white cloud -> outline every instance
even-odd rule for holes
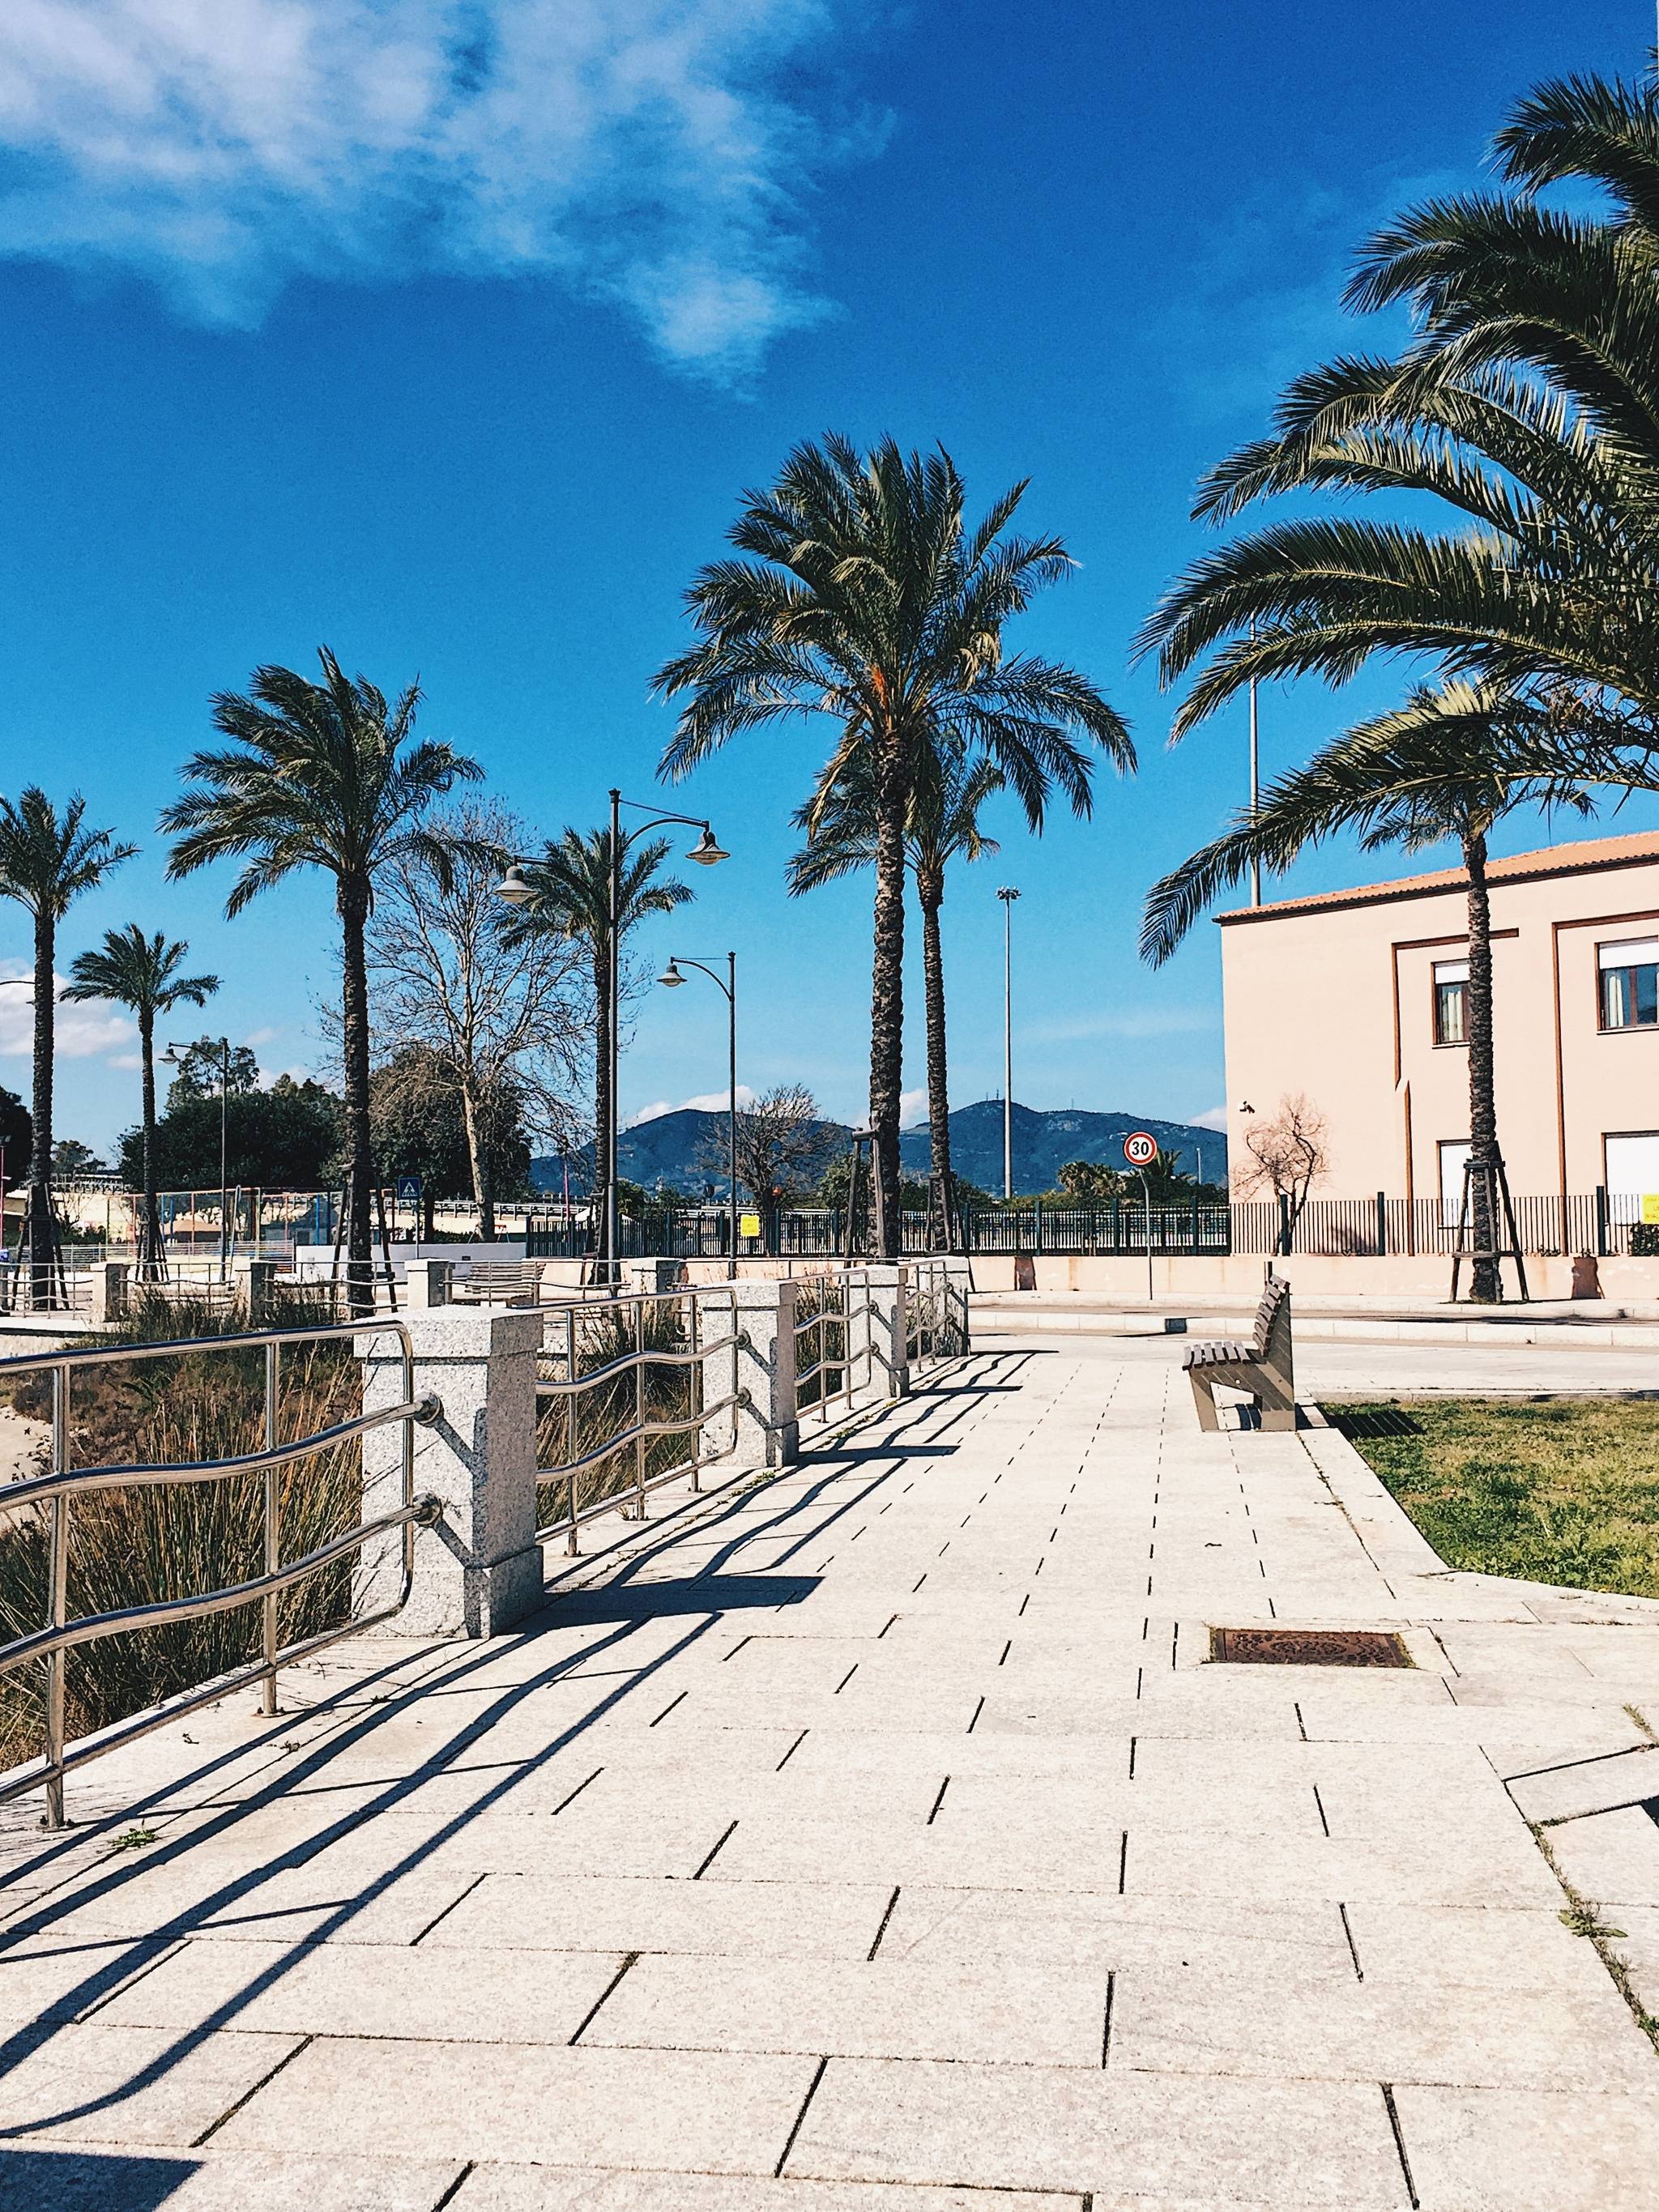
[[[247,1034],[242,1041],[246,1047],[254,1048],[276,1040],[283,1033],[278,1028],[265,1025]]]
[[[1229,1130],[1231,1116],[1224,1103],[1187,1117],[1190,1126],[1211,1129],[1224,1133]]]
[[[64,1059],[85,1059],[109,1055],[129,1047],[136,1034],[135,1024],[105,1000],[58,1005],[54,1024],[55,1054]],[[33,991],[12,988],[0,988],[0,1057],[27,1057],[33,1054]],[[54,977],[54,988],[60,993],[70,979],[61,975]],[[114,1060],[116,1066],[137,1065],[135,1060]],[[12,967],[9,976],[28,973]]]
[[[899,1105],[900,1127],[914,1127],[927,1121],[927,1094],[925,1087],[901,1092]]]
[[[729,1091],[721,1091],[695,1095],[679,1101],[660,1100],[654,1102],[626,1118],[622,1126],[629,1130],[672,1112],[682,1110],[726,1112],[728,1109]],[[737,1103],[740,1110],[753,1105],[757,1095],[750,1085],[740,1083],[736,1087]]]
[[[0,15],[0,145],[8,183],[0,198],[0,254],[137,271],[190,315],[252,326],[290,277],[377,278],[430,270],[477,277],[546,277],[624,307],[669,362],[720,380],[743,375],[775,336],[827,312],[800,283],[800,191],[817,167],[876,143],[870,127],[830,129],[807,114],[795,90],[808,49],[831,31],[831,0],[10,0]]]

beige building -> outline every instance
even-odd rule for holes
[[[1328,1123],[1328,1165],[1315,1195],[1440,1200],[1455,1219],[1468,1146],[1465,880],[1456,869],[1221,915],[1230,1148],[1236,1194],[1244,1176],[1251,1117],[1271,1117],[1284,1098],[1303,1093]],[[1641,1219],[1641,1195],[1659,1194],[1659,833],[1557,846],[1491,863],[1496,1088],[1499,1142],[1515,1197],[1607,1192],[1612,1220]]]

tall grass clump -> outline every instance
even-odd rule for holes
[[[839,1393],[844,1386],[848,1349],[848,1292],[845,1275],[828,1273],[796,1279],[797,1374],[806,1369],[818,1370],[797,1383],[796,1403],[802,1412]],[[799,1333],[822,1315],[823,1327]]]
[[[72,1619],[206,1592],[249,1579],[264,1571],[264,1479],[256,1474],[200,1483],[116,1488],[75,1496],[69,1504],[68,1614]],[[119,1464],[182,1465],[258,1449],[264,1443],[264,1351],[252,1346],[88,1367],[72,1371],[69,1425],[70,1468]],[[221,1614],[116,1635],[70,1652],[65,1671],[67,1731],[79,1738],[258,1656],[261,1612],[257,1600]],[[283,1469],[278,1485],[281,1556],[289,1562],[355,1525],[361,1514],[361,1447],[356,1440]],[[351,1417],[362,1407],[359,1374],[349,1339],[283,1348],[277,1439],[293,1442]],[[33,1632],[47,1621],[49,1508],[22,1506],[0,1522],[0,1641]],[[278,1600],[278,1635],[284,1644],[344,1621],[349,1605],[350,1560],[323,1569]],[[144,1299],[113,1339],[136,1345],[234,1334],[238,1318],[190,1300]],[[0,1676],[0,1765],[12,1766],[43,1748],[43,1664]],[[50,1374],[43,1370],[10,1383],[6,1395],[22,1414],[50,1418]],[[298,1317],[276,1311],[270,1326],[298,1326]]]

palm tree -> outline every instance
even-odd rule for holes
[[[176,837],[167,872],[174,880],[223,857],[246,860],[227,902],[228,917],[302,866],[318,866],[333,877],[343,940],[343,1048],[349,1189],[348,1278],[354,1311],[372,1307],[369,1087],[370,1045],[364,938],[378,871],[397,857],[411,854],[428,860],[442,881],[451,867],[451,845],[422,825],[428,809],[461,781],[480,779],[478,764],[441,743],[412,738],[420,690],[412,684],[392,703],[363,678],[346,678],[331,651],[319,650],[320,684],[279,665],[257,669],[247,696],[222,692],[212,700],[214,725],[233,742],[232,750],[198,752],[185,766],[189,788],[161,817],[161,829]]]
[[[51,1194],[56,930],[75,897],[100,884],[112,869],[136,853],[137,846],[117,842],[112,831],[86,827],[84,799],[72,793],[60,815],[39,786],[25,787],[15,803],[0,798],[0,894],[25,906],[33,921],[33,1151],[26,1234],[33,1265],[31,1299],[38,1306],[55,1302],[58,1245]]]
[[[927,747],[912,779],[905,848],[921,915],[931,1168],[942,1209],[935,1226],[945,1249],[953,1245],[955,1217],[950,1147],[947,1039],[940,916],[947,863],[958,857],[972,861],[998,850],[998,845],[979,830],[978,811],[990,796],[1006,787],[1006,774],[994,761],[941,754]],[[878,842],[873,788],[862,750],[848,759],[840,779],[825,784],[792,818],[808,840],[789,863],[788,886],[794,896],[875,862]]]
[[[1294,382],[1280,402],[1274,432],[1222,464],[1202,487],[1198,513],[1224,520],[1261,495],[1308,489],[1428,492],[1468,521],[1460,531],[1346,516],[1307,518],[1253,532],[1192,566],[1144,629],[1170,682],[1219,647],[1180,709],[1177,736],[1253,680],[1313,672],[1340,683],[1376,651],[1430,652],[1449,674],[1528,690],[1553,716],[1537,729],[1547,742],[1578,741],[1595,777],[1652,789],[1659,705],[1659,549],[1650,524],[1659,485],[1659,322],[1652,280],[1659,255],[1659,92],[1586,78],[1547,84],[1518,106],[1496,145],[1512,195],[1436,201],[1417,209],[1364,249],[1347,298],[1359,310],[1407,303],[1418,329],[1401,359],[1343,358]],[[1540,190],[1568,179],[1597,185],[1610,205],[1606,215],[1562,216],[1537,204]]]
[[[1516,774],[1512,762],[1524,752],[1547,758],[1549,742],[1536,711],[1522,696],[1453,680],[1437,690],[1415,690],[1405,706],[1364,722],[1298,769],[1270,784],[1255,810],[1237,815],[1224,833],[1154,885],[1146,902],[1140,949],[1153,965],[1163,964],[1218,892],[1245,879],[1255,864],[1281,872],[1302,851],[1346,829],[1357,830],[1364,850],[1395,844],[1413,853],[1450,838],[1458,842],[1467,878],[1468,960],[1467,1003],[1472,1224],[1476,1257],[1470,1296],[1486,1302],[1501,1297],[1492,1206],[1501,1156],[1497,1134],[1487,843],[1492,827],[1505,813],[1524,804],[1565,805],[1583,814],[1594,804],[1568,775]]]
[[[128,1007],[137,1018],[141,1044],[143,1185],[142,1220],[137,1242],[137,1272],[140,1280],[160,1280],[166,1274],[154,1158],[156,1112],[154,1047],[155,1019],[183,1004],[202,1006],[220,985],[217,975],[184,976],[178,973],[189,949],[185,941],[168,941],[162,932],[148,938],[136,922],[121,931],[106,931],[102,949],[80,954],[71,966],[72,981],[62,994],[66,1000],[106,1000]]]
[[[586,834],[568,828],[557,841],[549,841],[541,857],[523,869],[533,895],[520,908],[504,933],[508,945],[536,933],[565,937],[580,944],[590,960],[595,1013],[594,1190],[607,1192],[615,1167],[607,1152],[611,1120],[611,836],[608,826]],[[678,880],[658,877],[672,848],[665,838],[623,845],[618,877],[617,953],[635,926],[647,916],[671,913],[694,897],[690,887]]]
[[[963,521],[964,486],[947,453],[904,454],[890,437],[863,456],[844,437],[798,446],[770,489],[746,493],[730,538],[750,559],[719,561],[699,571],[686,596],[701,641],[658,672],[658,693],[689,698],[662,761],[662,772],[679,779],[736,734],[794,716],[824,712],[841,726],[839,749],[824,782],[856,754],[866,755],[876,829],[870,1104],[889,1257],[896,1255],[900,1224],[899,1107],[902,1077],[904,844],[916,758],[929,745],[994,762],[1035,821],[1050,787],[1059,787],[1079,817],[1091,809],[1091,759],[1075,732],[1127,771],[1135,760],[1126,726],[1094,686],[1075,670],[1029,654],[1004,658],[1003,631],[1042,586],[1059,580],[1073,564],[1061,540],[1004,536],[1027,487],[1023,480],[1000,496],[975,527]]]

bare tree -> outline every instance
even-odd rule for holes
[[[802,1085],[782,1085],[773,1087],[739,1111],[737,1119],[738,1180],[769,1218],[790,1198],[813,1184],[823,1170],[833,1141],[812,1092]],[[723,1176],[727,1170],[726,1129],[711,1127],[700,1163],[708,1171]]]
[[[1282,1097],[1273,1117],[1252,1127],[1243,1140],[1250,1161],[1241,1179],[1241,1188],[1246,1197],[1270,1193],[1279,1201],[1287,1244],[1315,1183],[1323,1179],[1330,1163],[1327,1117],[1302,1093]]]
[[[530,1133],[568,1151],[578,1137],[576,1094],[590,1019],[580,945],[552,934],[507,944],[510,915],[494,890],[507,857],[527,848],[529,832],[503,808],[484,805],[458,808],[435,826],[453,859],[448,886],[428,855],[413,851],[383,869],[368,932],[368,965],[378,1042],[392,1050],[423,1046],[451,1073],[461,1104],[473,1189],[483,1237],[494,1236],[494,1206],[484,1127],[493,1104],[509,1084],[521,1098]]]

